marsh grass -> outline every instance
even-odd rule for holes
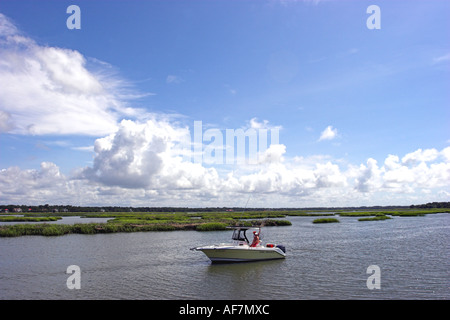
[[[385,215],[382,215],[378,216],[365,218],[361,218],[357,220],[359,221],[378,221],[382,220],[393,219],[390,217]]]
[[[358,216],[385,216],[385,213],[383,212],[341,212],[340,211],[339,216],[347,216],[351,217]]]
[[[209,222],[211,223],[207,223],[201,224],[196,226],[196,230],[199,231],[211,231],[226,230],[226,229],[229,225],[225,223],[217,222]]]
[[[66,234],[70,232],[70,225],[56,224],[18,224],[10,226],[0,226],[0,237],[12,237],[26,235],[38,235],[51,236],[62,235]]]
[[[324,212],[305,212],[301,211],[303,212],[289,212],[285,215],[288,216],[334,216],[335,214],[336,213]]]
[[[99,224],[93,223],[87,223],[85,224],[76,224],[72,225],[56,224],[19,224],[11,226],[0,226],[0,237],[13,237],[29,235],[56,236],[71,234],[94,234],[105,233],[128,232],[153,231],[162,231],[185,230],[189,229],[185,226],[180,226],[164,224],[151,224],[145,225],[123,224],[113,224],[103,223]]]
[[[450,209],[427,209],[423,210],[406,210],[378,211],[366,211],[344,212],[337,213],[341,216],[383,216],[387,215],[396,216],[409,217],[420,216],[424,216],[428,214],[445,213],[450,213]]]
[[[318,218],[320,219],[316,219],[312,222],[315,223],[338,223],[339,221],[338,219],[334,218]]]
[[[450,213],[450,209],[426,209],[422,210],[372,211],[340,212],[333,213],[329,212],[285,211],[259,211],[237,212],[209,212],[187,213],[183,212],[173,213],[116,212],[110,213],[91,213],[75,212],[68,214],[61,214],[57,216],[53,213],[26,214],[22,217],[0,216],[2,221],[14,221],[9,218],[24,221],[33,221],[38,222],[53,221],[61,219],[60,215],[102,218],[113,218],[106,223],[82,223],[73,225],[40,223],[34,224],[17,224],[5,226],[0,226],[0,237],[12,237],[26,235],[56,236],[70,234],[93,234],[123,232],[157,231],[190,230],[204,231],[211,230],[222,230],[228,226],[242,225],[249,226],[286,226],[291,225],[291,221],[275,219],[291,216],[354,216],[367,217],[358,220],[363,221],[383,220],[389,219],[388,215],[405,217],[412,216],[422,216],[428,214],[445,212]],[[340,222],[335,218],[320,218],[314,220],[313,223],[327,223]]]
[[[389,214],[393,216],[408,217],[425,216],[427,214],[426,212],[416,211],[413,211],[409,212],[394,212]]]
[[[22,217],[12,216],[0,216],[0,222],[37,222],[56,221],[62,219],[62,217],[32,217],[26,216]]]
[[[267,219],[261,221],[255,220],[253,220],[252,223],[253,226],[259,226],[259,225],[267,227],[268,226],[289,226],[293,224],[290,221],[286,220]]]
[[[210,214],[205,214],[200,217],[183,213],[177,214],[127,214],[114,214],[115,217],[106,223],[83,223],[71,225],[61,224],[18,224],[6,226],[0,226],[0,237],[13,237],[25,235],[59,236],[69,234],[94,234],[124,232],[159,231],[188,230],[206,231],[219,230],[224,230],[228,226],[243,224],[250,226],[284,226],[291,225],[291,221],[270,219],[260,220],[256,219],[246,221],[237,219],[242,216],[228,213],[224,214],[218,213],[215,215]],[[245,217],[257,218],[268,215],[246,213]],[[53,221],[57,217],[49,217],[50,219],[44,221]]]

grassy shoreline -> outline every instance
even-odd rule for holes
[[[320,219],[316,219],[312,222],[315,224],[322,223],[339,223],[339,220],[335,218],[318,218]]]
[[[0,227],[0,237],[14,237],[26,235],[56,236],[70,234],[95,234],[125,232],[168,231],[181,230],[208,231],[224,230],[228,227],[239,224],[249,226],[291,226],[291,221],[278,219],[293,216],[328,217],[332,216],[349,217],[363,217],[357,221],[378,221],[390,219],[394,216],[403,217],[414,217],[437,213],[450,213],[450,209],[421,209],[423,210],[370,211],[336,212],[279,211],[220,212],[176,213],[134,213],[130,212],[114,213],[79,213],[64,214],[64,216],[76,216],[96,218],[112,218],[107,223],[83,223],[71,225],[54,223],[46,225],[46,221],[57,221],[63,215],[55,213],[28,213],[21,217],[0,215],[0,221],[24,221],[43,222],[45,223],[4,225]],[[335,218],[319,218],[323,221],[318,222],[314,219],[313,223],[340,222]]]
[[[25,216],[27,217],[9,216],[0,216],[0,222],[41,222],[56,221],[62,219],[61,217],[33,217]]]
[[[239,214],[219,213],[211,215],[210,213],[201,216],[183,213],[175,214],[134,214],[126,213],[109,215],[103,213],[98,215],[82,215],[85,217],[110,217],[112,219],[105,223],[82,223],[70,225],[68,224],[48,224],[44,223],[30,224],[22,224],[6,225],[0,226],[0,237],[13,237],[29,235],[56,236],[71,234],[101,234],[106,233],[129,232],[168,231],[183,230],[208,231],[226,230],[228,226],[238,225],[253,226],[286,226],[291,225],[291,221],[272,219],[273,215],[249,214],[241,215]],[[39,221],[45,217],[9,217],[12,218],[23,218],[16,221]],[[47,217],[49,219],[43,221],[56,221],[61,217]],[[242,219],[253,219],[251,220],[240,220]]]

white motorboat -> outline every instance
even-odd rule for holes
[[[193,250],[202,251],[213,263],[236,262],[245,262],[267,260],[282,259],[286,257],[286,250],[284,246],[269,243],[263,246],[259,240],[250,243],[246,235],[246,231],[249,229],[256,229],[249,227],[228,227],[234,230],[232,237],[233,242],[229,244],[224,243],[217,245],[213,245],[191,248]],[[260,232],[255,235],[259,236]]]

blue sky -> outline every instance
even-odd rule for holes
[[[0,1],[2,72],[0,98],[0,203],[44,203],[199,206],[242,205],[252,193],[255,206],[302,206],[410,204],[450,200],[449,74],[450,68],[449,21],[450,3],[446,1],[193,1]],[[210,165],[179,161],[172,147],[178,143],[177,134],[192,133],[194,121],[202,121],[204,129],[279,128],[279,148],[268,149],[272,160],[255,166]],[[81,8],[81,29],[68,30],[66,9],[73,3]],[[366,22],[370,15],[365,9],[374,4],[380,7],[381,29],[367,29]],[[23,179],[27,188],[20,189],[12,184]]]

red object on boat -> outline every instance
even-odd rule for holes
[[[275,247],[274,246],[274,244],[267,244],[266,247],[271,248]]]

